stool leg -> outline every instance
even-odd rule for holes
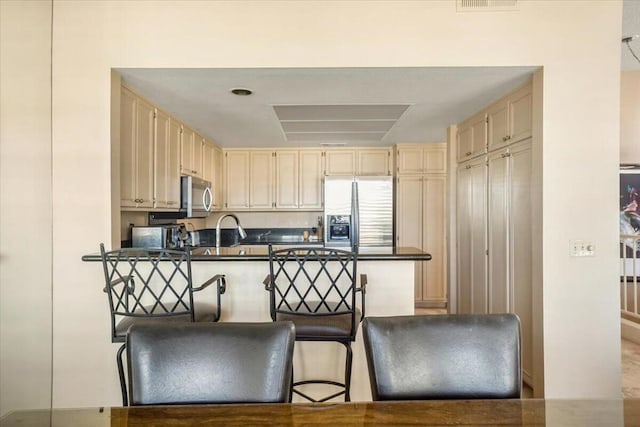
[[[128,406],[128,400],[124,370],[122,355],[125,349],[126,344],[123,344],[119,349],[117,353],[117,363],[118,371],[120,382],[123,406]]]
[[[353,357],[350,342],[347,342],[342,344],[344,344],[347,352],[346,356],[345,377],[345,402],[350,402],[350,385],[351,381],[352,361]]]

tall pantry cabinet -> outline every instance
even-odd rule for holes
[[[397,245],[403,247],[415,247],[430,253],[433,258],[429,261],[416,263],[415,292],[416,307],[446,307],[448,297],[447,292],[447,255],[446,251],[447,207],[446,143],[433,143],[431,144],[397,144],[396,187],[396,232]]]
[[[491,105],[473,118],[484,114],[487,134],[485,150],[474,158],[457,164],[457,208],[456,212],[457,236],[456,248],[457,264],[457,313],[501,313],[510,312],[518,315],[521,323],[522,374],[525,381],[532,385],[532,345],[533,341],[532,308],[532,295],[531,176],[532,168],[531,107],[531,85],[526,85]],[[470,121],[461,124],[458,130],[458,138],[464,137],[469,132],[465,127]],[[475,134],[482,132],[477,120],[473,120]]]

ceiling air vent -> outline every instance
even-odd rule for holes
[[[485,11],[514,11],[518,10],[517,4],[518,0],[456,0],[456,7],[458,12]]]

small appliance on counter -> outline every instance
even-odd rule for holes
[[[166,249],[174,249],[183,247],[181,236],[181,226],[176,224],[170,225],[136,226],[132,227],[132,247],[137,248]]]

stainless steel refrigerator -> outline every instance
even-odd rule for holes
[[[353,177],[326,177],[324,189],[324,236],[325,246],[356,246],[360,247],[377,246],[393,246],[393,178],[389,176],[380,177],[362,176]]]

